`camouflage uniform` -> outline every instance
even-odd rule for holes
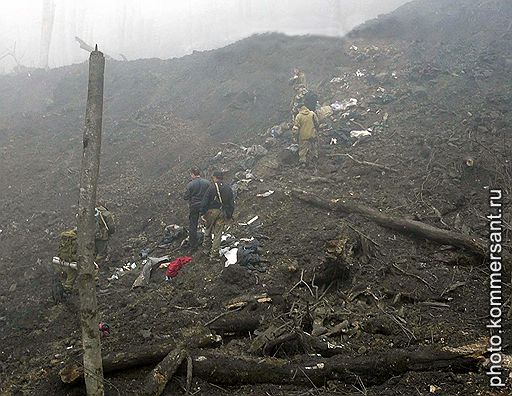
[[[296,87],[296,93],[292,101],[291,109],[292,121],[293,121],[299,112],[300,110],[304,105],[304,99],[308,91],[303,84]]]
[[[62,232],[60,235],[59,258],[68,263],[77,262],[76,228]],[[60,274],[59,277],[66,276],[62,284],[63,289],[67,292],[71,291],[78,275],[78,270],[67,266],[62,266],[57,264],[53,264],[54,269],[56,274]]]
[[[293,84],[294,88],[295,88],[300,85],[304,85],[302,86],[306,87],[306,80],[304,72],[298,69],[294,69],[294,74],[292,78],[290,78],[290,83]]]
[[[104,261],[107,256],[108,246],[108,242],[111,235],[115,233],[115,225],[113,216],[109,210],[103,206],[97,206],[95,213],[96,231],[95,240],[96,262]]]

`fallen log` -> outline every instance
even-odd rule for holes
[[[358,214],[382,226],[399,232],[408,236],[423,238],[445,245],[452,245],[466,250],[483,258],[487,251],[487,244],[481,239],[476,237],[472,237],[435,227],[418,221],[394,217],[385,214],[375,209],[365,206],[344,200],[333,200],[329,201],[301,190],[293,189],[291,194],[297,199],[322,209],[338,212]]]
[[[187,358],[187,352],[183,349],[177,348],[169,353],[146,378],[142,391],[139,395],[144,396],[157,396],[161,395],[167,384],[183,361]]]
[[[380,170],[382,170],[396,173],[398,172],[396,169],[380,164],[367,161],[362,161],[355,158],[349,154],[339,153],[335,154],[330,154],[327,156],[332,157],[344,156],[350,159],[356,163],[360,165],[364,165],[376,168]]]
[[[200,347],[202,345],[211,343],[213,339],[212,334],[204,328],[198,328],[197,331],[192,332],[193,338],[187,337],[178,342],[176,348],[169,352],[161,362],[151,371],[146,378],[141,395],[146,396],[158,396],[162,394],[167,384],[183,361],[188,357],[186,350],[186,348],[193,349]]]
[[[112,352],[106,355],[102,359],[104,373],[108,373],[136,367],[148,366],[159,362],[167,356],[169,352],[177,348],[180,342],[180,341],[169,342],[163,345],[157,345],[146,347],[142,350],[133,348],[127,351],[121,352]],[[182,338],[188,342],[188,345],[195,345],[196,348],[204,348],[212,346],[221,341],[221,337],[213,335],[209,329],[202,327],[194,327],[181,332]],[[73,362],[66,365],[59,373],[62,382],[71,384],[83,380],[83,366]]]
[[[245,307],[251,303],[272,303],[272,298],[266,293],[256,295],[245,295],[234,298],[227,302],[225,306],[228,309],[233,309]]]
[[[331,357],[337,354],[346,353],[346,349],[341,346],[336,345],[317,337],[314,337],[297,328],[288,333],[284,327],[278,328],[272,326],[255,338],[251,344],[249,351],[252,354],[267,356],[274,356],[278,352],[279,348],[284,347],[284,351],[285,355],[290,356],[290,351],[286,348],[286,344],[296,344],[291,346],[297,351],[309,354],[314,353],[319,354],[324,357]]]
[[[356,382],[358,376],[365,384],[372,385],[380,384],[395,376],[399,376],[410,371],[442,371],[465,372],[478,371],[480,364],[484,361],[485,343],[481,342],[469,348],[460,349],[448,349],[421,348],[414,350],[391,350],[370,355],[351,357],[339,355],[329,358],[306,357],[300,362],[291,362],[287,360],[271,358],[256,358],[242,357],[206,352],[194,356],[194,376],[215,384],[231,386],[238,385],[264,383],[323,386],[330,380],[337,380],[347,383]]]
[[[220,317],[216,320],[208,324],[207,327],[218,334],[246,334],[255,330],[259,327],[262,319],[259,313],[255,311],[248,311],[240,311],[228,312]]]

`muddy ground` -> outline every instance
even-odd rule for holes
[[[350,360],[405,349],[457,347],[483,341],[487,336],[489,269],[481,259],[461,250],[390,231],[355,214],[340,214],[315,208],[293,197],[292,188],[305,190],[327,199],[346,199],[375,208],[387,214],[414,220],[475,237],[487,238],[489,189],[503,188],[505,209],[509,206],[511,189],[510,138],[512,91],[511,5],[506,1],[415,1],[390,14],[368,22],[343,39],[265,35],[251,37],[222,49],[198,53],[180,59],[107,62],[100,195],[117,217],[118,229],[110,245],[111,260],[101,268],[98,289],[100,317],[111,325],[111,336],[101,339],[104,352],[144,349],[176,337],[188,326],[207,323],[226,310],[225,305],[234,297],[266,293],[273,301],[249,306],[261,321],[256,331],[225,336],[216,353],[248,357],[255,336],[272,326],[309,333],[321,326],[330,332],[344,322],[344,330],[323,338],[338,347],[340,355]],[[66,363],[80,361],[80,336],[76,295],[60,305],[51,300],[51,278],[46,265],[56,253],[59,232],[74,225],[86,91],[87,64],[0,78],[0,122],[1,249],[0,256],[1,394],[26,395],[85,395],[83,386],[62,385],[58,373]],[[162,268],[155,271],[148,287],[132,290],[131,286],[141,266],[139,251],[157,245],[167,224],[187,224],[187,208],[181,197],[192,164],[208,172],[221,167],[241,189],[237,197],[236,220],[229,232],[237,238],[257,237],[263,244],[266,272],[249,271],[238,265],[212,264],[199,252],[172,282],[165,282]],[[328,395],[424,395],[501,394],[490,389],[483,362],[473,370],[426,370],[363,380],[355,373],[350,379],[292,385],[274,383],[234,385],[194,378],[191,392],[200,395]],[[294,66],[303,68],[322,105],[355,98],[358,105],[334,114],[321,122],[319,170],[302,170],[282,153],[290,143],[289,131],[271,139],[268,128],[289,121],[290,73]],[[151,366],[106,375],[107,394],[137,394]],[[298,362],[310,353],[300,343],[288,342],[267,354],[279,358]],[[341,134],[372,127],[372,137],[345,145]],[[164,394],[184,394],[185,376],[182,372],[168,386]],[[107,280],[117,268],[134,261],[139,267],[117,280]],[[249,158],[242,147],[263,144],[269,152],[255,159]],[[333,256],[333,246],[346,239],[354,254]],[[504,246],[510,248],[510,209],[505,210]],[[350,154],[354,159],[385,165],[389,170],[361,163],[339,154]],[[344,268],[336,279],[328,269],[335,265]],[[368,255],[360,254],[362,239],[371,247]],[[251,226],[240,225],[257,215],[260,219]],[[275,192],[266,198],[255,196],[270,190]],[[171,250],[157,249],[153,254],[164,255]],[[510,344],[510,334],[505,331],[505,344]],[[510,294],[508,281],[503,292]]]

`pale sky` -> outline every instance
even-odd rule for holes
[[[156,57],[165,59],[186,54],[198,50],[217,48],[255,33],[270,31],[276,31],[291,34],[318,34],[334,36],[344,34],[357,25],[380,14],[389,12],[408,1],[406,0],[202,0],[0,0],[0,57],[16,45],[16,56],[21,64],[31,67],[37,67],[41,65],[40,50],[43,1],[55,4],[54,22],[49,55],[49,67],[55,67],[87,60],[87,53],[81,49],[73,37],[78,36],[91,45],[98,43],[101,50],[117,59],[121,53],[129,59]],[[10,71],[15,63],[10,56],[0,60],[0,73]]]

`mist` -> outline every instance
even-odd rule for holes
[[[3,0],[0,18],[0,73],[9,73],[17,67],[57,67],[87,60],[88,53],[80,48],[75,36],[91,45],[98,44],[100,49],[115,59],[166,58],[183,56],[195,50],[204,50],[218,48],[253,34],[272,31],[293,35],[311,34],[333,36],[342,36],[359,24],[380,14],[390,12],[408,0],[320,0],[315,1],[293,0],[218,0],[214,1],[200,0],[173,1],[157,0],[85,0]],[[46,27],[42,22],[46,15]],[[44,50],[49,44],[49,51]]]

